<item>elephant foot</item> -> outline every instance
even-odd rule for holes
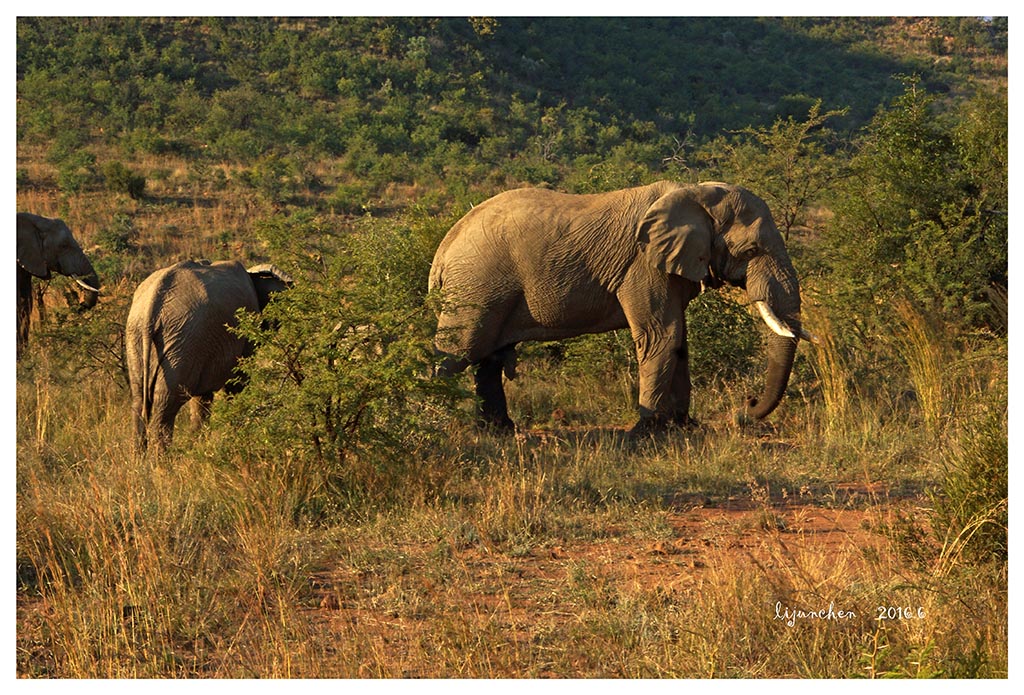
[[[702,429],[702,423],[688,415],[677,415],[672,418],[672,424],[675,426],[683,429],[689,431]]]
[[[631,439],[635,439],[645,437],[649,435],[662,433],[668,428],[671,423],[670,418],[660,415],[641,416],[636,424],[628,431],[628,435]]]
[[[499,418],[488,417],[487,415],[481,414],[477,420],[477,427],[482,430],[492,433],[502,435],[511,434],[515,434],[515,424],[509,417]]]
[[[507,366],[507,360],[510,350],[503,350],[481,361],[475,374],[476,392],[479,398],[478,409],[478,422],[485,428],[510,433],[515,432],[515,426],[508,414],[507,401],[503,386],[502,377],[503,371]]]
[[[654,434],[661,434],[673,429],[679,428],[685,431],[694,431],[700,429],[701,425],[697,420],[686,415],[651,415],[647,416],[641,416],[637,422],[628,432],[629,438],[638,438]]]

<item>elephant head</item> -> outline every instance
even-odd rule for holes
[[[52,219],[28,213],[17,213],[17,265],[33,276],[43,279],[49,279],[55,273],[73,278],[83,289],[81,305],[86,309],[95,305],[99,292],[99,279],[89,260],[65,223],[59,219]]]
[[[749,396],[745,414],[755,419],[764,418],[777,407],[786,389],[795,355],[798,337],[814,340],[801,326],[799,282],[782,237],[765,202],[742,187],[712,182],[675,189],[659,198],[648,210],[637,230],[637,240],[650,261],[666,273],[678,275],[708,287],[717,287],[725,283],[745,289],[749,299],[771,331],[768,342],[768,364],[764,391],[758,396]]]
[[[89,260],[64,222],[28,213],[17,213],[17,339],[19,350],[28,340],[30,318],[33,306],[32,277],[48,279],[55,273],[72,277],[80,287],[80,309],[92,308],[97,303],[99,292],[99,279]]]
[[[261,264],[247,269],[250,278],[256,291],[258,305],[261,312],[268,304],[273,294],[291,288],[293,281],[291,277],[273,264]]]
[[[293,286],[293,280],[288,274],[273,264],[261,264],[246,269],[255,289],[259,312],[262,313],[274,295]],[[268,319],[264,318],[261,324],[264,328],[277,328],[277,324]],[[249,350],[247,345],[246,354]]]

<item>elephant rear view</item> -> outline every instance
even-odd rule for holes
[[[136,288],[126,324],[126,351],[137,445],[144,450],[152,437],[159,451],[165,449],[172,439],[175,419],[182,406],[193,398],[193,423],[198,425],[207,415],[215,392],[225,388],[234,376],[239,359],[252,351],[248,342],[228,329],[237,325],[236,311],[261,312],[274,293],[289,287],[290,279],[272,266],[258,266],[247,270],[238,262],[184,261],[153,273]]]

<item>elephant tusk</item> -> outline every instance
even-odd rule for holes
[[[768,327],[774,332],[782,337],[795,338],[795,334],[786,326],[780,320],[774,313],[765,301],[755,301],[754,303]]]
[[[815,335],[809,332],[805,329],[801,327],[799,336],[800,338],[812,343],[816,345],[820,343],[820,339]]]
[[[79,285],[85,289],[91,292],[98,294],[100,293],[100,290],[91,286],[78,278],[74,277],[74,281]]]

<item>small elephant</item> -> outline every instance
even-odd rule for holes
[[[52,219],[29,213],[17,213],[17,343],[19,352],[27,342],[33,305],[32,277],[48,280],[55,273],[71,277],[81,286],[80,305],[83,309],[92,308],[97,303],[99,292],[99,279],[89,260],[65,223],[59,219]]]
[[[231,381],[240,358],[251,354],[251,344],[228,329],[237,325],[236,311],[262,312],[273,294],[291,286],[291,279],[273,266],[261,265],[247,270],[237,261],[185,261],[152,273],[136,289],[126,323],[125,346],[131,393],[136,442],[140,450],[145,450],[151,437],[159,451],[165,450],[172,440],[175,419],[181,407],[192,399],[192,423],[197,426],[208,416],[214,393],[222,388],[234,393],[241,387]]]
[[[440,290],[442,302],[434,344],[443,358],[437,373],[452,375],[474,364],[480,423],[506,430],[515,427],[508,415],[502,377],[514,378],[515,344],[530,340],[550,341],[629,327],[639,360],[639,419],[632,431],[637,434],[672,424],[690,425],[691,382],[687,346],[686,306],[705,287],[719,287],[723,282],[743,288],[773,332],[769,337],[766,383],[762,395],[747,400],[745,416],[762,419],[778,406],[788,382],[799,337],[812,338],[801,327],[799,283],[782,238],[764,201],[742,187],[716,182],[687,185],[664,181],[650,185],[593,195],[572,195],[544,189],[521,189],[504,192],[476,206],[452,227],[437,249],[430,272],[429,289]]]

